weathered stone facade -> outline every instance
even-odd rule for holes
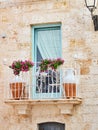
[[[38,130],[37,125],[38,123],[47,122],[58,122],[65,123],[66,130],[98,130],[98,87],[98,48],[97,50],[98,44],[98,36],[97,38],[98,32],[94,30],[93,23],[91,18],[90,13],[86,7],[83,0],[4,0],[0,0],[0,100],[0,130]],[[79,89],[82,100],[82,104],[75,107],[74,113],[72,116],[60,114],[58,107],[54,105],[48,105],[42,104],[33,106],[32,111],[29,117],[26,117],[15,115],[13,108],[5,104],[4,93],[4,89],[6,86],[6,77],[9,76],[7,66],[3,66],[3,61],[6,57],[9,65],[14,59],[22,59],[31,58],[32,49],[31,28],[33,25],[46,24],[50,24],[53,23],[62,23],[62,41],[63,57],[66,62],[65,66],[71,66],[70,61],[74,61],[74,57],[77,52],[78,58],[77,62],[80,66],[81,73]]]

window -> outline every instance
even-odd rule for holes
[[[65,130],[65,125],[60,123],[54,122],[46,122],[48,123],[43,123],[39,124],[39,130]]]
[[[51,59],[60,58],[62,53],[61,38],[61,26],[60,24],[56,24],[54,25],[36,26],[33,27],[33,33],[32,31],[33,37],[33,59],[35,63],[34,71],[35,77],[33,77],[33,98],[56,98],[61,96],[60,79],[60,74],[59,72],[51,71],[49,70],[47,74],[48,75],[41,75],[41,73],[39,73],[39,65],[42,59]]]

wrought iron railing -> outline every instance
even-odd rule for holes
[[[80,76],[77,70],[73,71],[75,72],[74,74],[77,82],[73,83],[64,82],[64,78],[66,74],[66,69],[60,69],[56,71],[52,70],[48,70],[47,72],[35,72],[35,74],[32,70],[32,72],[21,73],[20,76],[16,76],[16,77],[11,73],[9,73],[9,77],[7,81],[6,79],[5,90],[5,98],[8,99],[20,100],[37,99],[54,99],[67,98],[67,99],[79,97],[79,86],[78,88],[79,82],[79,76]]]

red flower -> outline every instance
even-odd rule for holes
[[[23,61],[19,60],[18,61],[14,61],[11,66],[8,66],[12,69],[13,69],[14,76],[15,75],[19,75],[21,71],[24,72],[26,72],[30,70],[30,67],[31,69],[34,65],[35,64],[31,61],[27,60]]]
[[[62,65],[64,62],[64,60],[60,58],[56,58],[58,59],[51,59],[53,60],[49,59],[46,59],[42,60],[40,66],[40,70],[41,72],[46,71],[47,71],[49,67],[50,67],[55,70],[59,67],[58,66]]]

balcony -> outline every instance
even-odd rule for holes
[[[13,74],[9,74],[10,76],[6,83],[5,92],[5,103],[11,105],[16,108],[15,111],[20,115],[28,115],[32,109],[33,104],[34,105],[47,104],[47,105],[52,104],[56,104],[60,110],[62,114],[72,114],[73,107],[76,105],[80,104],[82,100],[81,99],[79,96],[79,79],[80,75],[79,75],[77,70],[74,71],[76,82],[77,83],[64,83],[64,78],[66,73],[66,69],[58,69],[60,70],[54,71],[49,70],[48,72],[44,72],[40,73],[37,71],[36,73],[28,72],[24,73],[19,76],[13,77]]]

